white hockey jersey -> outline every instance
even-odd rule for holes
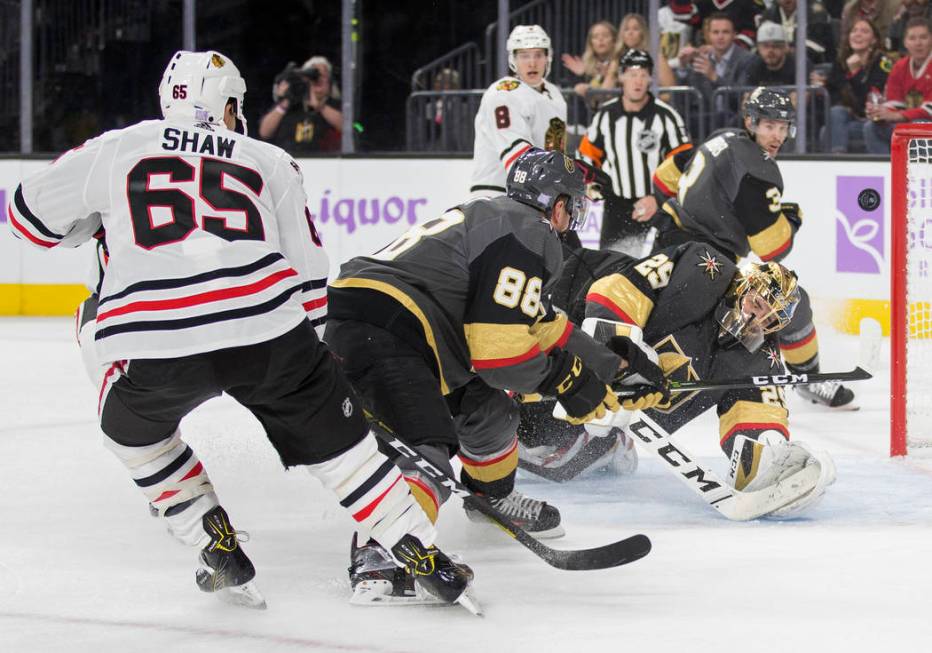
[[[474,166],[470,191],[488,191],[504,193],[507,171],[518,156],[531,147],[565,151],[567,106],[559,87],[545,80],[541,91],[537,90],[514,77],[504,77],[491,85],[483,95],[475,120]]]
[[[97,359],[102,362],[139,358],[170,358],[267,341],[285,333],[307,318],[317,327],[325,320],[328,261],[308,211],[300,167],[284,150],[228,130],[156,119],[106,133],[63,155],[48,167],[24,180],[14,193],[7,211],[13,234],[39,247],[76,246],[96,235],[104,238],[109,255],[101,288],[96,323]]]

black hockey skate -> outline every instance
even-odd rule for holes
[[[480,610],[467,592],[473,576],[471,569],[454,562],[434,545],[427,547],[411,534],[407,534],[392,547],[392,552],[397,559],[406,563],[406,572],[412,574],[416,582],[432,595],[447,603],[459,603],[475,614],[481,614]]]
[[[433,592],[421,576],[418,582],[410,567],[400,568],[389,552],[372,539],[359,547],[355,533],[351,545],[351,564],[348,570],[353,593],[349,603],[356,605],[436,605],[457,602],[478,615],[478,606],[461,588],[459,597],[449,600],[446,596]],[[474,577],[471,568],[461,562],[452,560],[434,547],[426,548],[412,537],[422,552],[427,551],[447,558],[454,569],[448,571],[457,579],[464,580],[466,589]]]
[[[202,591],[215,594],[220,599],[231,604],[263,610],[267,607],[265,600],[252,581],[255,576],[255,568],[239,544],[238,536],[245,534],[236,532],[232,527],[227,514],[221,506],[217,506],[203,516],[202,521],[204,529],[212,540],[200,551],[201,566],[196,572],[196,583]]]
[[[511,493],[503,497],[493,497],[486,495],[481,495],[495,508],[510,519],[529,534],[538,539],[547,539],[561,537],[566,533],[561,524],[561,516],[558,509],[545,502],[528,497],[513,488]],[[466,497],[463,503],[467,516],[470,520],[478,522],[488,522],[487,517],[474,507],[472,498]]]
[[[825,406],[834,410],[858,410],[859,406],[854,401],[855,396],[853,391],[836,381],[824,381],[824,382],[804,384],[795,386],[796,392],[803,398],[816,404]]]

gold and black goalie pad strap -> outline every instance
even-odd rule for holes
[[[464,318],[464,330],[472,364],[477,371],[520,366],[542,358],[540,342],[530,329],[547,313],[542,297],[543,289],[550,276],[542,256],[531,251],[521,243],[515,235],[507,234],[488,245],[469,265],[470,280],[469,301]],[[536,365],[541,369],[544,363],[541,359]],[[515,390],[522,390],[520,386],[507,386]]]
[[[729,397],[718,405],[721,447],[730,453],[733,443],[733,438],[740,433],[752,438],[768,430],[776,430],[789,440],[788,412],[784,405],[783,388],[771,387],[748,389],[729,393]]]
[[[694,147],[692,143],[686,143],[671,151],[655,170],[652,181],[655,187],[666,197],[674,197],[677,193],[680,179],[692,155]]]
[[[735,214],[744,226],[750,249],[764,261],[779,260],[788,254],[792,246],[795,231],[782,212],[781,199],[782,188],[754,177],[747,175],[741,181],[734,203]]]

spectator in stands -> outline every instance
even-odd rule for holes
[[[646,20],[641,14],[629,13],[624,16],[619,24],[618,37],[618,44],[616,48],[616,61],[621,59],[626,52],[631,49],[650,52],[649,32]],[[675,76],[666,59],[660,58],[657,64],[657,81],[659,86],[672,86],[676,84]]]
[[[828,14],[819,2],[809,2],[807,13],[807,27],[806,44],[808,56],[815,62],[819,63],[832,61],[835,53],[835,48],[830,19]],[[794,48],[797,19],[797,0],[777,0],[762,16],[762,22],[773,22],[782,25],[787,36],[787,43]]]
[[[280,147],[293,155],[321,152],[334,152],[340,149],[343,117],[337,89],[332,82],[332,67],[328,59],[322,56],[313,56],[298,70],[291,64],[277,77],[273,92],[275,104],[260,120],[259,137]]]
[[[902,4],[891,25],[888,37],[888,50],[905,53],[905,48],[903,42],[905,27],[909,20],[917,17],[921,18],[932,19],[932,4],[927,0],[903,0]]]
[[[795,58],[790,52],[785,31],[782,25],[771,22],[764,22],[757,30],[757,53],[747,67],[742,81],[742,85],[755,87],[760,86],[790,85],[795,84]]]
[[[737,32],[736,39],[740,46],[750,49],[754,47],[755,29],[759,22],[759,17],[765,8],[764,0],[697,0],[700,16],[703,22],[714,13],[723,12],[730,16]]]
[[[468,117],[463,114],[466,107],[453,98],[440,96],[426,105],[426,120],[431,124],[429,133],[439,133],[439,137],[431,139],[433,149],[443,151],[469,151],[472,145],[471,140],[463,127],[468,121]],[[460,72],[452,68],[443,68],[434,75],[432,82],[432,91],[439,92],[460,90],[462,86]]]
[[[574,91],[581,97],[585,98],[591,89],[611,89],[616,87],[617,77],[617,59],[614,55],[617,45],[618,32],[614,25],[607,21],[599,21],[591,26],[587,35],[586,48],[581,57],[565,53],[561,57],[562,65],[576,76]],[[608,99],[607,97],[599,97],[598,102],[589,104],[594,106]]]
[[[720,87],[737,85],[745,73],[746,69],[754,57],[751,53],[737,45],[735,41],[736,33],[732,18],[722,11],[710,15],[707,21],[707,44],[697,48],[689,46],[680,51],[678,71],[683,82],[699,90],[707,101],[711,101],[715,90]],[[721,110],[722,106],[715,109]]]
[[[849,0],[844,7],[841,18],[841,34],[847,34],[856,18],[865,18],[871,21],[877,28],[881,35],[888,34],[894,18],[903,0]]]
[[[900,59],[893,67],[887,80],[886,91],[886,103],[869,103],[866,108],[867,117],[872,121],[865,126],[864,134],[868,153],[889,154],[892,130],[895,123],[932,120],[932,69],[929,65],[932,51],[932,27],[925,18],[913,18],[907,23],[904,35],[904,42],[908,55]]]
[[[868,123],[865,110],[870,95],[882,96],[893,63],[883,52],[881,36],[875,25],[865,19],[856,19],[849,32],[844,37],[837,57],[827,77],[812,72],[812,83],[826,86],[831,96],[831,149],[833,153],[843,153],[853,151],[852,142],[859,144],[863,139],[864,128]]]
[[[661,7],[658,13],[658,23],[660,31],[660,53],[667,64],[680,77],[678,69],[680,65],[679,56],[681,50],[694,44],[694,39],[698,37],[700,33],[701,20],[696,3],[689,0],[668,0],[665,6]]]

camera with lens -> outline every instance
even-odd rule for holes
[[[308,85],[309,81],[315,81],[315,77],[311,73],[318,78],[320,74],[318,70],[314,69],[312,71],[302,72],[294,62],[289,62],[283,70],[274,78],[273,87],[273,100],[287,99],[291,107],[300,106],[307,96],[308,92]],[[288,90],[280,97],[275,96],[275,90],[279,83],[284,81],[288,83]]]

